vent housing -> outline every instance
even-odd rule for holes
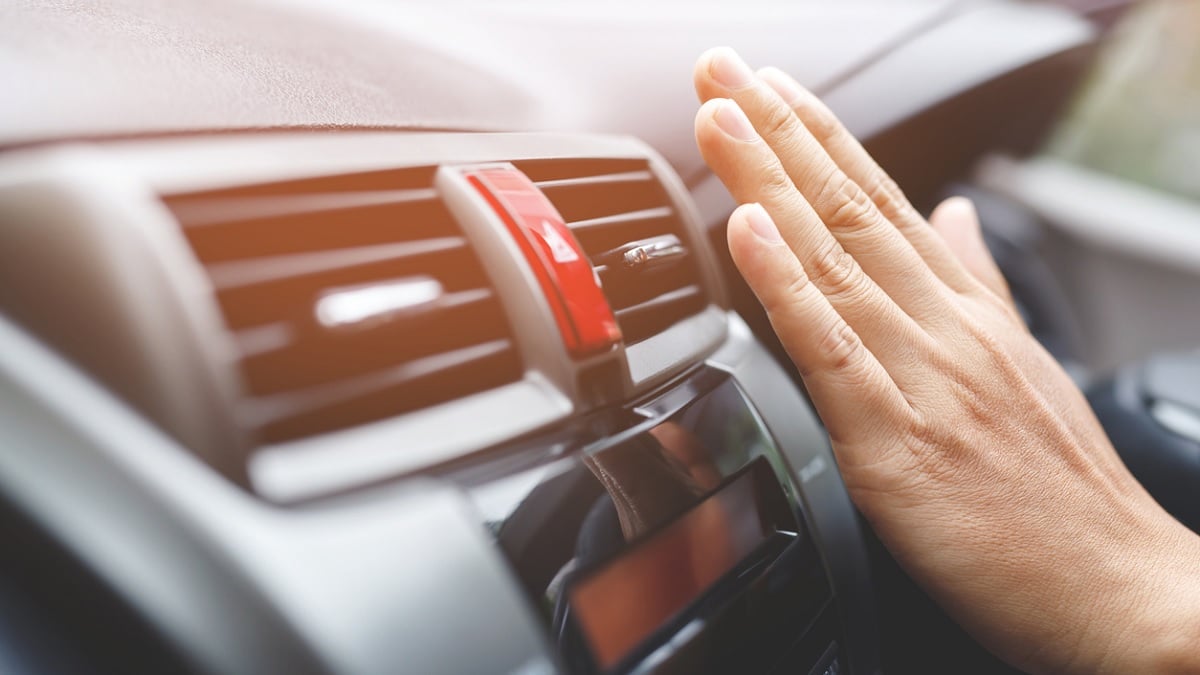
[[[671,199],[646,159],[541,159],[512,162],[544,192],[560,213],[590,259],[621,328],[626,344],[636,344],[703,310],[708,301],[691,248],[693,244]],[[675,235],[684,246],[684,254],[667,264],[636,270],[606,263],[614,251],[663,235]]]
[[[523,375],[506,316],[472,248],[432,186],[436,167],[430,166],[315,178],[163,196],[212,283],[224,318],[236,344],[245,399],[237,406],[241,424],[259,444],[280,442],[387,418],[513,382]],[[316,307],[331,294],[380,291],[408,285],[426,291],[425,301],[346,326],[320,320]]]

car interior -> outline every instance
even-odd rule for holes
[[[1083,388],[1124,461],[1163,506],[1193,530],[1200,522],[1200,94],[1200,3],[1190,0],[714,0],[604,3],[363,0],[8,0],[0,10],[0,352],[0,673],[765,673],[1009,673],[907,577],[852,504],[820,420],[762,309],[731,263],[724,229],[735,203],[701,159],[693,137],[692,63],[704,49],[721,43],[792,74],[833,109],[924,214],[949,195],[970,196],[1028,328]]]

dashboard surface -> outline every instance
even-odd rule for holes
[[[188,0],[166,4],[146,0],[8,2],[0,11],[0,76],[14,94],[0,112],[0,144],[10,146],[69,139],[291,128],[602,132],[634,135],[656,147],[689,183],[702,172],[689,124],[696,105],[689,74],[699,52],[718,43],[736,47],[752,62],[782,67],[819,94],[831,94],[830,103],[859,134],[881,130],[953,92],[1086,38],[1091,28],[1072,14],[1039,4],[951,0],[749,1],[568,3],[535,1],[496,3],[459,0],[437,3],[367,0],[348,1]],[[941,58],[950,47],[955,59]]]

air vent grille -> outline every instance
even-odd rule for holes
[[[645,159],[555,159],[514,162],[543,191],[558,210],[590,258],[620,325],[627,345],[637,343],[655,335],[681,320],[701,311],[707,303],[687,234],[672,201]],[[682,246],[679,255],[656,264],[630,266],[620,263],[620,252],[663,236],[675,236]]]
[[[248,400],[242,402],[243,424],[263,443],[278,442],[390,417],[511,382],[521,377],[521,366],[504,313],[473,250],[433,188],[434,166],[291,181],[164,197],[213,283],[222,312],[240,351],[241,375]]]

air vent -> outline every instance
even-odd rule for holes
[[[325,177],[164,197],[212,282],[219,304],[237,345],[246,400],[239,405],[243,423],[261,443],[279,442],[390,417],[512,382],[521,377],[521,367],[504,313],[473,250],[432,187],[435,166]]]
[[[657,334],[684,318],[700,312],[708,303],[685,230],[672,201],[645,159],[559,159],[513,162],[547,195],[566,221],[592,262],[618,321],[627,344],[634,344]]]

